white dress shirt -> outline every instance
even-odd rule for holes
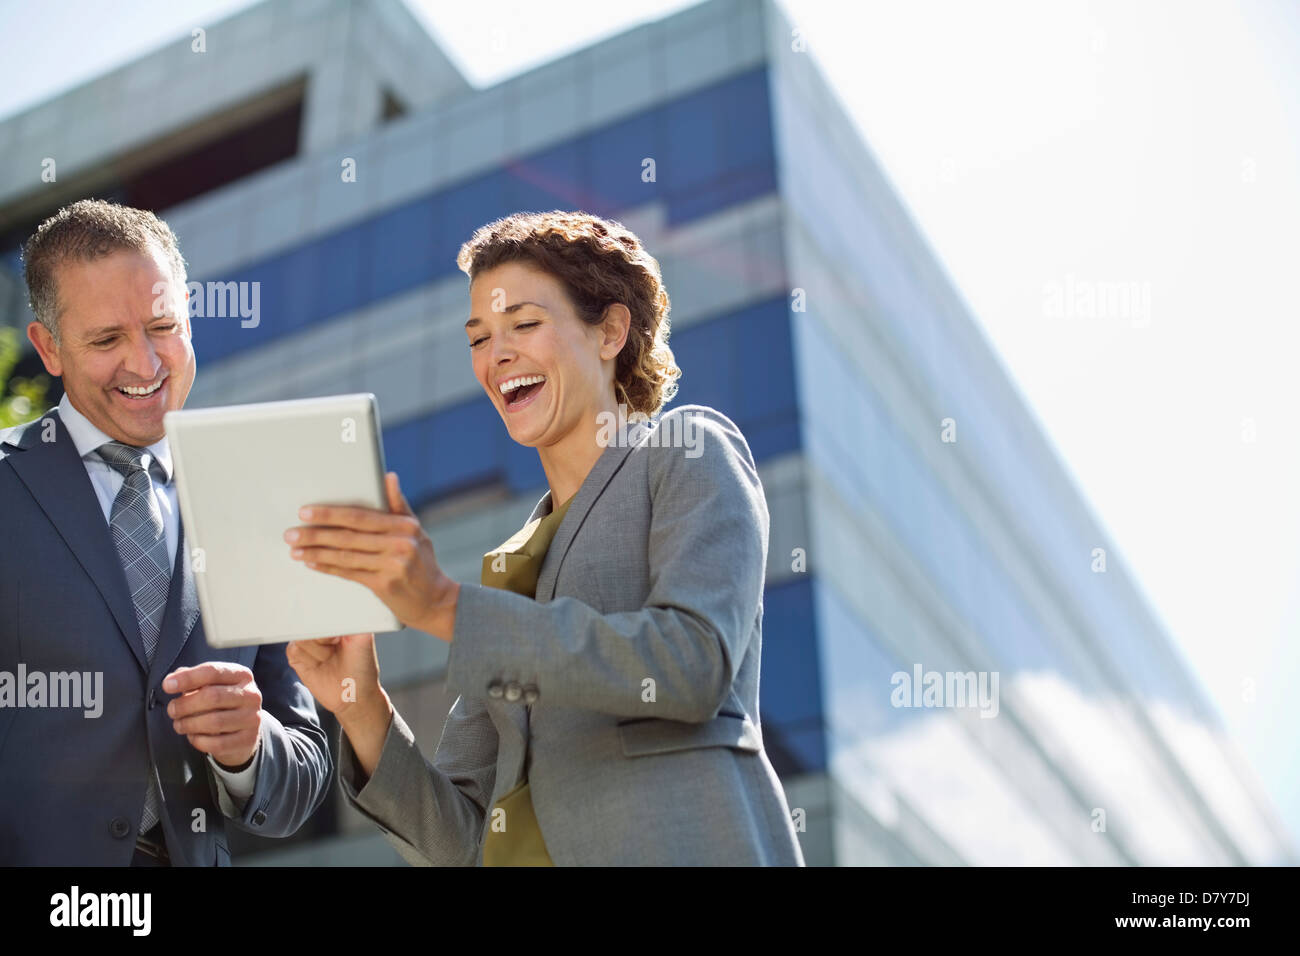
[[[98,455],[97,449],[112,439],[93,424],[73,406],[65,392],[58,406],[59,415],[85,467],[100,504],[106,523],[110,520],[113,503],[126,478]],[[160,485],[146,468],[154,495],[162,514],[169,557],[174,570],[179,536],[180,520],[170,452],[166,436],[146,448],[161,467],[166,476],[165,484]],[[222,767],[208,754],[208,762],[215,772],[220,797],[229,797],[220,801],[223,810],[229,817],[242,814],[244,805],[253,792],[261,754],[260,738],[252,765],[242,771],[232,772]]]

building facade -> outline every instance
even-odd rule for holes
[[[453,578],[476,582],[483,553],[515,533],[547,486],[535,451],[514,444],[472,374],[462,329],[469,295],[454,255],[479,225],[518,210],[581,209],[627,223],[660,261],[673,304],[671,345],[684,374],[675,403],[713,405],[740,425],[758,463],[771,514],[760,707],[765,748],[784,781],[809,864],[1243,864],[1297,862],[1288,835],[986,340],[780,9],[766,0],[713,0],[606,40],[486,89],[473,90],[399,0],[268,0],[0,124],[0,318],[20,328],[29,320],[15,247],[44,216],[77,197],[99,196],[156,209],[177,232],[192,281],[259,289],[256,312],[212,308],[193,320],[198,372],[189,408],[369,390],[380,399],[386,456]],[[384,683],[430,757],[451,704],[443,686],[446,645],[410,629],[379,638]],[[378,832],[336,794],[311,827],[292,840],[235,842],[238,862],[280,864],[399,863]],[[932,677],[949,690],[984,688],[981,707],[925,695]]]

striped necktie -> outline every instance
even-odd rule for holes
[[[113,503],[109,522],[111,534],[122,563],[132,598],[148,662],[152,664],[157,648],[170,586],[171,569],[163,519],[144,461],[147,456],[163,480],[161,465],[145,450],[112,440],[96,450],[102,459],[124,476],[124,482]],[[152,766],[140,832],[149,831],[159,820],[161,803]]]

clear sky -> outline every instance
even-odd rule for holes
[[[1300,4],[1285,0],[1231,2],[922,0],[846,3],[831,0],[781,1],[951,275],[1099,519],[1276,802],[1293,835],[1300,835],[1300,722],[1290,688],[1300,685],[1300,434],[1289,424],[1300,407],[1296,284],[1300,253]],[[140,0],[118,5],[89,0],[0,1],[0,118],[248,5],[247,0]],[[407,0],[474,85],[487,85],[687,4],[594,0],[549,4],[480,0],[472,4]],[[1110,287],[1135,296],[1091,315],[1082,297]]]

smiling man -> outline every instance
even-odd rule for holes
[[[163,415],[183,407],[196,375],[183,262],[171,229],[151,213],[93,199],[66,206],[40,226],[24,247],[25,274],[34,315],[27,332],[49,373],[62,378],[64,395],[58,406],[32,422],[0,434],[0,509],[5,545],[0,552],[0,672],[24,673],[27,686],[0,693],[0,864],[230,865],[224,822],[267,837],[293,834],[325,798],[331,768],[331,753],[311,696],[287,664],[284,644],[213,650],[206,643],[178,508]],[[93,720],[40,692],[53,676],[70,671],[103,673],[102,713]]]

